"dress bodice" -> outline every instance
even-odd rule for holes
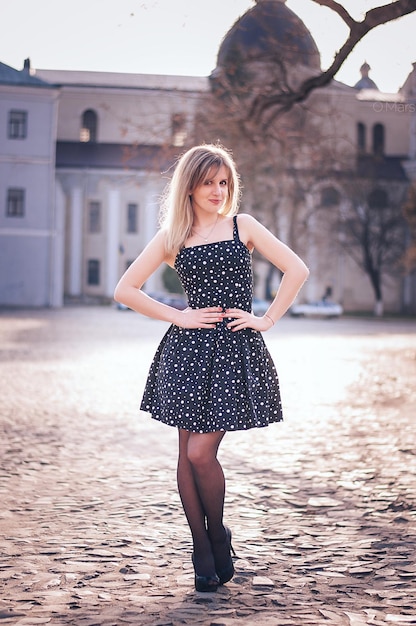
[[[224,309],[231,307],[251,311],[253,291],[253,279],[251,255],[248,249],[239,238],[236,215],[233,219],[233,239],[182,248],[175,259],[175,267],[191,308],[199,308],[211,306],[220,306]]]

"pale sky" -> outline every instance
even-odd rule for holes
[[[45,69],[89,70],[136,73],[208,76],[215,67],[218,49],[222,39],[238,17],[254,5],[254,0],[69,0],[0,0],[0,61],[17,69],[21,69],[25,58],[30,57],[33,68]],[[416,12],[387,25],[379,27],[365,37],[342,67],[336,78],[352,86],[360,77],[359,68],[366,59],[372,69],[370,75],[382,91],[395,92],[401,87],[416,61]],[[287,0],[287,4],[304,22],[311,32],[320,51],[323,70],[329,66],[337,49],[341,47],[347,33],[344,23],[331,11],[308,0]],[[375,6],[386,4],[388,0],[345,0],[341,3],[359,20],[361,13]]]

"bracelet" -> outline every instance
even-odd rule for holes
[[[265,314],[264,313],[264,317],[268,318],[272,323],[273,326],[275,323],[275,322],[269,315]]]

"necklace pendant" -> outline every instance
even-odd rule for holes
[[[218,220],[218,213],[214,224],[209,232],[205,238],[202,234],[201,234],[194,228],[192,228],[192,232],[193,232],[202,240],[206,243],[208,242],[208,240],[212,234],[217,224]]]

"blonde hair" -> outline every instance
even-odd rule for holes
[[[191,195],[196,188],[205,181],[213,168],[219,170],[222,165],[228,170],[228,196],[224,205],[219,213],[223,215],[232,216],[238,212],[241,192],[239,176],[233,159],[230,152],[220,145],[205,144],[191,148],[181,156],[177,162],[174,173],[162,197],[161,208],[161,226],[166,232],[166,249],[169,254],[173,254],[181,249],[191,233],[193,221],[193,213]]]

